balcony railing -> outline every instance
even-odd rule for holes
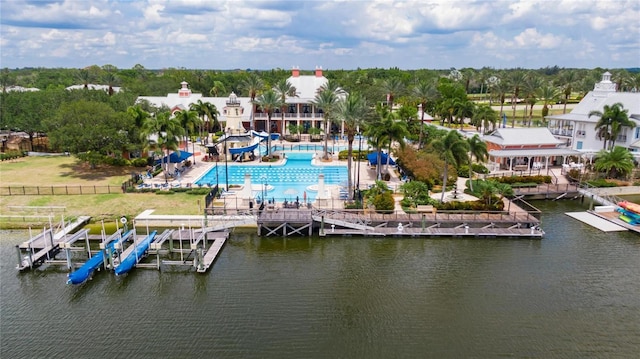
[[[289,119],[293,118],[295,119],[302,118],[319,119],[323,119],[323,113],[285,113],[284,117]],[[253,118],[260,119],[267,119],[267,113],[255,113]],[[271,117],[272,120],[282,118],[282,113],[273,113]]]

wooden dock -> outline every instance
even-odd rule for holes
[[[205,273],[211,266],[217,257],[220,251],[226,242],[228,238],[228,232],[226,236],[214,239],[213,243],[211,245],[204,255],[202,261],[198,264],[197,269],[197,273]]]
[[[307,232],[311,236],[313,229],[318,230],[321,236],[325,236],[331,233],[338,235],[385,236],[433,236],[509,237],[518,238],[542,238],[545,232],[539,229],[540,221],[534,214],[523,210],[509,212],[505,211],[488,212],[466,211],[449,211],[421,213],[378,213],[374,212],[307,209],[293,210],[281,209],[277,211],[266,211],[260,214],[258,221],[258,234],[268,236],[275,235],[288,236],[296,234],[303,235]],[[398,232],[398,227],[404,229]]]

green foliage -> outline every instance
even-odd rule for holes
[[[492,196],[489,204],[482,200],[474,201],[468,201],[462,202],[458,201],[454,201],[439,203],[435,206],[439,210],[455,210],[478,211],[502,211],[504,208],[504,203],[496,196]]]
[[[634,167],[633,156],[627,149],[616,145],[614,148],[608,151],[602,150],[598,153],[593,167],[598,171],[605,172],[608,178],[619,178],[624,177],[631,173]]]
[[[146,167],[148,163],[148,160],[145,158],[135,158],[130,161],[130,164],[135,167]]]
[[[375,195],[370,202],[374,205],[377,211],[389,211],[394,210],[395,206],[395,201],[393,197],[391,192],[386,192]]]
[[[173,188],[168,190],[161,190],[155,191],[155,194],[160,195],[172,195],[176,193]]]
[[[0,154],[0,161],[2,161],[14,159],[22,157],[26,156],[25,155],[22,151],[14,150],[8,150],[8,151],[1,153]]]
[[[608,181],[605,179],[595,179],[597,180],[593,180],[587,181],[588,185],[599,188],[611,187],[615,187],[619,186],[616,182],[612,182]]]
[[[411,181],[403,184],[400,189],[404,195],[404,197],[400,203],[405,207],[414,207],[418,205],[426,205],[433,204],[438,201],[432,199],[429,195],[429,187],[426,183],[419,181]]]

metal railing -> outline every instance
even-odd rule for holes
[[[96,185],[66,185],[62,186],[0,186],[0,196],[29,195],[85,195],[106,194],[123,193],[125,190],[123,186],[103,185],[100,186]]]

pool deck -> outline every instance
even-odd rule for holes
[[[194,162],[191,167],[181,174],[179,179],[170,177],[166,181],[162,172],[152,179],[144,179],[145,183],[155,187],[164,186],[168,188],[173,187],[178,187],[193,186],[196,181],[216,165],[216,162],[203,162],[201,154]],[[369,167],[367,161],[356,163],[355,161],[353,172],[357,171],[357,166],[360,165],[360,184],[361,188],[366,188],[370,185],[375,183],[375,171]],[[312,160],[314,165],[321,166],[334,166],[339,165],[348,166],[345,160],[339,161],[337,153],[332,154],[330,161],[322,161],[318,159],[323,153],[316,151],[318,155]],[[396,173],[391,170],[391,180],[386,183],[391,189],[396,190],[403,183]],[[227,166],[243,165],[241,166],[264,166],[263,162],[256,160],[254,161],[237,163],[228,161]],[[326,185],[333,199],[339,199],[339,186],[333,185]],[[322,145],[322,143],[314,142],[302,142],[290,143],[283,140],[284,145]],[[347,146],[346,141],[336,141],[335,146]],[[284,163],[284,158],[270,164],[274,165],[280,165]],[[295,152],[288,149],[287,152]],[[200,153],[205,153],[201,149]],[[229,197],[234,197],[231,193]],[[330,148],[333,143],[331,140]],[[307,151],[298,151],[301,152],[309,152]],[[217,163],[224,163],[223,161]]]

